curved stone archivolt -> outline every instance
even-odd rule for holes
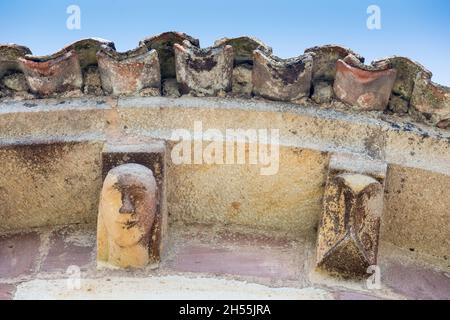
[[[216,41],[213,47],[200,48],[199,40],[180,32],[171,31],[143,39],[137,48],[123,53],[117,52],[113,43],[106,40],[94,38],[80,40],[65,47],[55,54],[40,57],[32,55],[28,48],[13,44],[0,45],[0,99],[34,99],[50,97],[73,97],[85,95],[100,96],[104,95],[159,96],[178,97],[182,95],[207,96],[261,97],[272,100],[332,106],[336,104],[345,108],[363,111],[378,111],[410,116],[417,121],[444,129],[450,129],[450,88],[431,82],[432,73],[419,64],[407,58],[394,56],[375,61],[368,65],[364,64],[364,58],[348,49],[337,45],[326,45],[307,49],[304,54],[294,58],[282,59],[272,55],[272,49],[257,39],[250,37],[224,38]]]

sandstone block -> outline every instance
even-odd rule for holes
[[[117,267],[126,268],[131,267],[142,268],[152,261],[151,251],[152,243],[157,236],[154,231],[157,213],[157,188],[155,179],[151,170],[143,165],[128,163],[114,168],[109,171],[104,181],[100,199],[97,229],[97,264],[106,263]]]
[[[448,124],[450,117],[450,88],[439,85],[431,81],[427,74],[419,73],[416,79],[414,89],[412,93],[411,104],[411,113],[417,118],[433,125],[437,125],[442,128],[449,128]]]
[[[377,263],[378,242],[381,216],[383,208],[383,196],[386,165],[382,162],[344,155],[333,155],[330,161],[329,172],[323,202],[323,212],[319,227],[317,246],[317,266],[327,271],[339,274],[345,277],[364,276],[368,267]]]
[[[106,144],[102,152],[102,175],[105,180],[108,174],[115,167],[131,163],[138,164],[150,169],[156,182],[156,214],[152,231],[153,236],[152,241],[149,247],[150,256],[150,260],[154,262],[159,262],[162,253],[164,248],[167,230],[167,213],[165,167],[165,143],[158,141],[152,141],[148,142],[124,143],[118,142]]]

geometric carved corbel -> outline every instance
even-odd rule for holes
[[[161,141],[148,141],[136,143],[111,143],[105,144],[102,154],[102,172],[104,184],[103,189],[107,188],[106,184],[108,183],[111,175],[119,177],[125,183],[117,183],[117,189],[121,192],[120,211],[126,215],[128,211],[127,208],[133,208],[132,213],[136,215],[137,219],[129,219],[133,222],[139,221],[138,208],[143,202],[147,201],[147,206],[145,209],[148,217],[147,222],[151,227],[148,242],[141,241],[141,244],[145,243],[148,254],[148,260],[146,264],[153,264],[159,262],[165,246],[167,230],[166,180],[165,177],[165,144]],[[98,261],[102,262],[106,262],[102,240],[106,239],[105,230],[99,223],[97,232],[97,245],[98,249],[97,256]],[[145,195],[140,188],[153,193],[151,180],[155,182],[154,199],[154,213],[152,213],[151,195]],[[143,166],[143,168],[136,170],[131,170],[125,166],[125,164],[131,164]],[[126,263],[109,263],[121,267],[127,267]],[[128,189],[137,190],[137,196],[127,191]],[[108,201],[106,196],[102,194],[101,201]],[[132,229],[125,228],[124,233],[131,233]],[[131,257],[128,261],[140,261],[135,257]],[[108,203],[106,206],[100,206],[100,209],[108,207]],[[148,236],[144,231],[143,235]],[[99,214],[99,222],[101,218]],[[133,267],[131,263],[129,266]]]
[[[368,267],[377,264],[378,243],[381,217],[383,209],[384,182],[386,171],[386,164],[376,160],[371,160],[349,155],[336,154],[331,156],[323,203],[323,210],[318,232],[316,263],[318,268],[346,277],[359,276],[365,275]]]

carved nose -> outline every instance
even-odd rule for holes
[[[133,203],[132,202],[128,193],[125,193],[122,197],[122,205],[120,209],[119,208],[119,213],[124,214],[134,214],[135,212],[135,208]]]

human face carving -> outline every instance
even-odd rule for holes
[[[112,239],[115,243],[121,247],[128,247],[136,245],[139,243],[145,244],[149,241],[150,233],[155,219],[156,209],[154,178],[151,176],[144,175],[129,171],[119,172],[115,167],[105,179],[100,206],[104,224],[108,234],[108,238]]]

